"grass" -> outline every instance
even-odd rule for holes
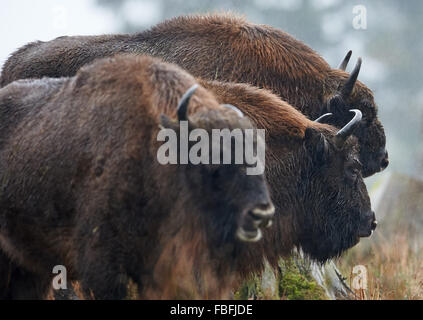
[[[376,239],[368,239],[349,251],[347,255],[340,259],[337,264],[344,275],[347,276],[347,282],[351,287],[356,276],[352,273],[354,266],[359,265],[365,266],[367,270],[367,289],[363,290],[355,290],[356,294],[356,299],[371,300],[423,300],[423,249],[413,237],[408,236],[407,232],[396,231],[389,239],[385,238],[381,235],[377,235]]]
[[[365,267],[367,275],[367,288],[362,290],[355,290],[355,299],[362,300],[423,300],[423,246],[417,242],[417,238],[410,236],[405,230],[398,230],[388,238],[377,232],[373,238],[363,240],[335,263],[346,278],[346,282],[353,290],[353,283],[357,276],[353,271],[355,266],[361,265]],[[276,286],[272,292],[268,292],[263,286],[262,278],[256,275],[242,285],[235,293],[234,298],[243,300],[248,299],[314,300],[327,299],[323,290],[314,280],[309,273],[300,270],[293,259],[280,260],[279,271],[276,275]],[[139,298],[134,284],[130,282],[127,299],[134,299]],[[74,288],[78,296],[82,297],[77,281]]]

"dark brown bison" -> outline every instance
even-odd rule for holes
[[[305,253],[315,260],[323,262],[339,255],[357,243],[360,238],[370,236],[377,224],[362,176],[362,166],[359,160],[359,147],[356,137],[350,136],[359,125],[362,113],[358,110],[350,111],[352,119],[346,126],[339,130],[329,125],[311,121],[298,111],[269,91],[244,84],[223,83],[215,81],[200,80],[201,84],[215,95],[220,103],[229,103],[235,105],[254,122],[257,127],[266,129],[266,178],[270,186],[271,196],[276,208],[275,225],[270,232],[265,235],[263,243],[256,246],[262,246],[263,254],[275,267],[279,257],[289,254],[294,247],[302,248]],[[257,271],[249,269],[247,264],[245,272]],[[256,258],[249,261],[258,261]]]
[[[383,127],[377,117],[377,109],[372,92],[363,83],[356,81],[361,65],[361,59],[351,75],[342,70],[330,68],[326,61],[310,48],[282,31],[268,26],[253,24],[233,15],[221,14],[219,15],[199,15],[180,17],[163,22],[144,32],[132,35],[114,35],[71,37],[61,37],[48,42],[34,42],[23,47],[13,54],[4,66],[2,78],[0,82],[2,86],[19,79],[30,78],[73,76],[81,66],[98,58],[113,55],[120,52],[145,53],[160,57],[166,61],[178,64],[194,75],[205,79],[246,83],[265,88],[270,89],[311,119],[315,119],[325,113],[330,112],[334,115],[326,120],[340,129],[351,120],[350,108],[362,110],[363,118],[355,131],[360,145],[360,160],[363,165],[363,176],[367,177],[387,167],[388,163],[388,156],[385,148],[386,140]],[[349,53],[340,68],[345,69],[351,54]]]
[[[226,298],[235,281],[239,280],[241,265],[248,263],[249,245],[242,240],[258,240],[261,226],[269,226],[274,211],[263,175],[246,175],[247,164],[160,165],[156,156],[162,142],[157,141],[160,128],[179,128],[179,120],[189,121],[189,130],[236,129],[252,128],[250,121],[232,110],[218,104],[213,95],[200,86],[195,92],[195,79],[179,68],[146,56],[125,56],[101,60],[83,68],[72,78],[17,81],[0,90],[1,135],[0,168],[0,247],[6,255],[2,255],[0,292],[4,298],[45,298],[51,284],[53,267],[60,264],[67,268],[68,280],[79,279],[86,298],[119,299],[126,297],[129,277],[136,283],[142,298]]]

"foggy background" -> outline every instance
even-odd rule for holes
[[[0,68],[13,51],[29,42],[37,40],[47,41],[63,35],[87,35],[141,31],[165,19],[185,14],[229,11],[245,15],[251,22],[271,25],[286,31],[312,48],[323,56],[331,66],[337,67],[349,49],[354,51],[347,71],[351,71],[359,55],[364,59],[359,77],[374,93],[379,109],[379,117],[385,128],[390,164],[386,170],[366,180],[378,221],[378,227],[370,239],[364,239],[344,256],[338,263],[343,274],[351,277],[354,266],[365,265],[368,270],[369,282],[368,299],[423,299],[423,158],[422,127],[423,84],[421,80],[423,55],[422,31],[423,27],[423,0],[360,0],[213,0],[44,0],[40,1],[20,0],[2,0],[0,15]],[[353,21],[357,14],[352,11],[357,4],[365,7],[367,15],[367,29],[354,29]]]
[[[423,178],[423,171],[420,165],[422,157],[421,129],[423,94],[421,77],[422,71],[423,44],[421,40],[423,1],[416,0],[400,1],[391,0],[357,1],[335,0],[209,0],[202,1],[194,0],[63,0],[57,1],[3,0],[0,15],[0,65],[2,65],[10,54],[19,47],[31,41],[38,40],[46,41],[62,35],[82,35],[140,31],[165,19],[184,14],[195,13],[230,11],[246,15],[249,20],[255,23],[268,24],[282,29],[308,45],[318,52],[334,67],[338,65],[348,50],[353,50],[353,54],[348,70],[352,69],[359,55],[364,59],[359,79],[373,90],[379,109],[379,116],[385,127],[387,138],[387,147],[390,157],[390,165],[385,172],[366,180],[369,184],[389,172],[397,172]],[[364,5],[367,10],[367,30],[356,30],[353,26],[354,13],[352,8],[357,5]]]

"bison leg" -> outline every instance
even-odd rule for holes
[[[87,220],[79,224],[76,232],[77,236],[76,257],[75,261],[77,273],[76,277],[79,281],[82,293],[85,299],[114,300],[121,300],[127,298],[129,279],[127,269],[128,264],[126,253],[129,250],[123,246],[131,244],[129,243],[124,245],[119,241],[118,232],[116,228],[117,221],[111,220],[111,217],[125,216],[122,212],[115,212],[113,208],[106,207],[104,208],[99,205],[99,199],[103,199],[102,203],[106,205],[112,203],[119,207],[115,210],[121,210],[120,203],[113,199],[109,199],[110,195],[95,194],[91,192],[91,197],[94,201],[84,205],[80,216],[87,217]]]
[[[96,246],[94,241],[93,246],[95,247],[95,251],[89,246],[83,250],[78,260],[79,270],[79,275],[81,290],[85,299],[116,300],[126,299],[127,294],[128,277],[124,271],[124,267],[117,262],[120,260],[120,254],[112,249],[113,245],[108,246],[104,243],[100,246]]]
[[[88,299],[111,300],[121,300],[127,298],[127,294],[128,278],[125,274],[111,272],[110,269],[104,269],[96,267],[92,268],[92,272],[86,273],[81,280],[81,286],[84,297]]]
[[[13,271],[15,267],[11,260],[0,250],[0,300],[9,299],[10,295],[10,283],[12,276]]]
[[[16,300],[39,300],[46,299],[51,288],[51,275],[42,276],[32,273],[22,269],[23,268],[16,267],[11,274],[9,294],[9,299]]]

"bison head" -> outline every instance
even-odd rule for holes
[[[162,114],[161,122],[163,127],[172,129],[178,133],[178,140],[184,140],[183,134],[189,134],[188,145],[190,159],[184,164],[180,164],[180,178],[189,190],[190,198],[195,201],[200,212],[205,212],[205,218],[209,225],[211,237],[219,242],[230,241],[235,238],[241,241],[254,242],[260,240],[262,236],[262,229],[271,225],[274,212],[274,207],[270,199],[266,182],[263,174],[252,175],[246,174],[253,164],[247,162],[243,156],[242,161],[235,162],[237,150],[240,146],[244,149],[246,141],[244,138],[246,130],[254,130],[252,124],[236,107],[229,105],[222,105],[216,108],[201,108],[189,115],[188,108],[192,97],[198,86],[193,86],[184,94],[179,103],[177,114],[178,121],[173,120]],[[230,145],[224,144],[224,138],[215,139],[215,130],[226,130],[233,133],[229,136]],[[259,143],[265,143],[255,136],[253,142],[256,149]],[[184,124],[188,126],[187,132],[183,133],[181,128]],[[193,162],[192,153],[194,152],[197,160]],[[228,154],[230,158],[229,163],[227,158]],[[235,134],[232,130],[238,130]]]
[[[361,83],[356,81],[361,67],[361,58],[359,58],[357,63],[350,76],[344,71],[351,55],[350,50],[339,68],[342,70],[332,70],[330,77],[330,85],[336,93],[332,92],[326,102],[325,108],[327,112],[332,113],[332,117],[324,119],[330,124],[340,128],[350,121],[351,117],[350,109],[357,109],[363,112],[363,116],[354,133],[357,138],[360,145],[360,161],[363,165],[362,170],[363,177],[367,177],[386,168],[389,163],[388,158],[388,154],[385,148],[386,143],[386,139],[383,127],[377,117],[377,108],[371,91]]]
[[[305,158],[297,185],[297,191],[302,201],[302,214],[296,217],[296,227],[299,231],[298,244],[305,252],[318,261],[323,261],[339,255],[347,249],[355,245],[361,237],[368,237],[376,227],[375,215],[371,209],[370,201],[362,175],[362,166],[359,155],[359,146],[356,138],[351,136],[360,124],[362,117],[360,110],[351,110],[350,113],[354,115],[353,119],[339,131],[328,126],[319,128],[310,127],[306,129],[304,141]]]

